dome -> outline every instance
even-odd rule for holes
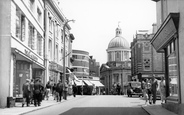
[[[116,37],[111,40],[108,46],[108,48],[117,48],[130,49],[129,44],[127,40],[121,36],[122,32],[120,27],[118,26],[116,29]]]
[[[119,36],[118,36],[114,38],[110,41],[110,42],[108,46],[108,48],[117,48],[130,49],[128,41],[124,38]]]

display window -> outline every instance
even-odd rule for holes
[[[178,67],[177,62],[176,49],[175,51],[176,47],[175,40],[174,40],[167,46],[167,50],[168,56],[167,54],[168,67],[168,71],[169,87],[169,96],[174,96],[178,97],[178,90],[179,92],[178,87]]]

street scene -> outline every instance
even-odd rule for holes
[[[184,115],[184,57],[184,52],[183,48],[184,40],[184,0],[0,0],[0,115],[99,115]]]
[[[77,95],[76,97],[70,96],[69,96],[67,101],[63,100],[60,102],[56,102],[51,95],[49,98],[49,100],[45,100],[42,104],[43,107],[36,107],[35,109],[34,105],[30,105],[29,107],[21,108],[19,103],[16,108],[20,110],[13,110],[13,108],[5,111],[0,115],[9,115],[13,114],[15,115],[19,114],[24,115],[70,115],[87,115],[85,114],[92,115],[103,115],[101,114],[108,115],[120,115],[124,114],[129,115],[149,115],[149,113],[141,106],[144,106],[145,102],[145,101],[137,96],[133,96],[132,98],[126,97],[128,96],[110,95],[103,95],[89,96],[85,96]],[[159,99],[156,104],[159,105],[160,101]]]

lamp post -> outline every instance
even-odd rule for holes
[[[65,83],[66,79],[66,73],[65,60],[65,26],[69,23],[67,22],[72,22],[70,21],[74,22],[76,20],[66,20],[66,21],[63,26],[63,38],[64,42],[63,49],[63,85]]]

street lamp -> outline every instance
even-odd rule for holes
[[[69,23],[67,22],[72,22],[70,21],[75,22],[75,20],[66,20],[66,21],[63,26],[63,38],[64,42],[63,51],[63,83],[65,83],[66,79],[66,73],[65,60],[65,26]]]

